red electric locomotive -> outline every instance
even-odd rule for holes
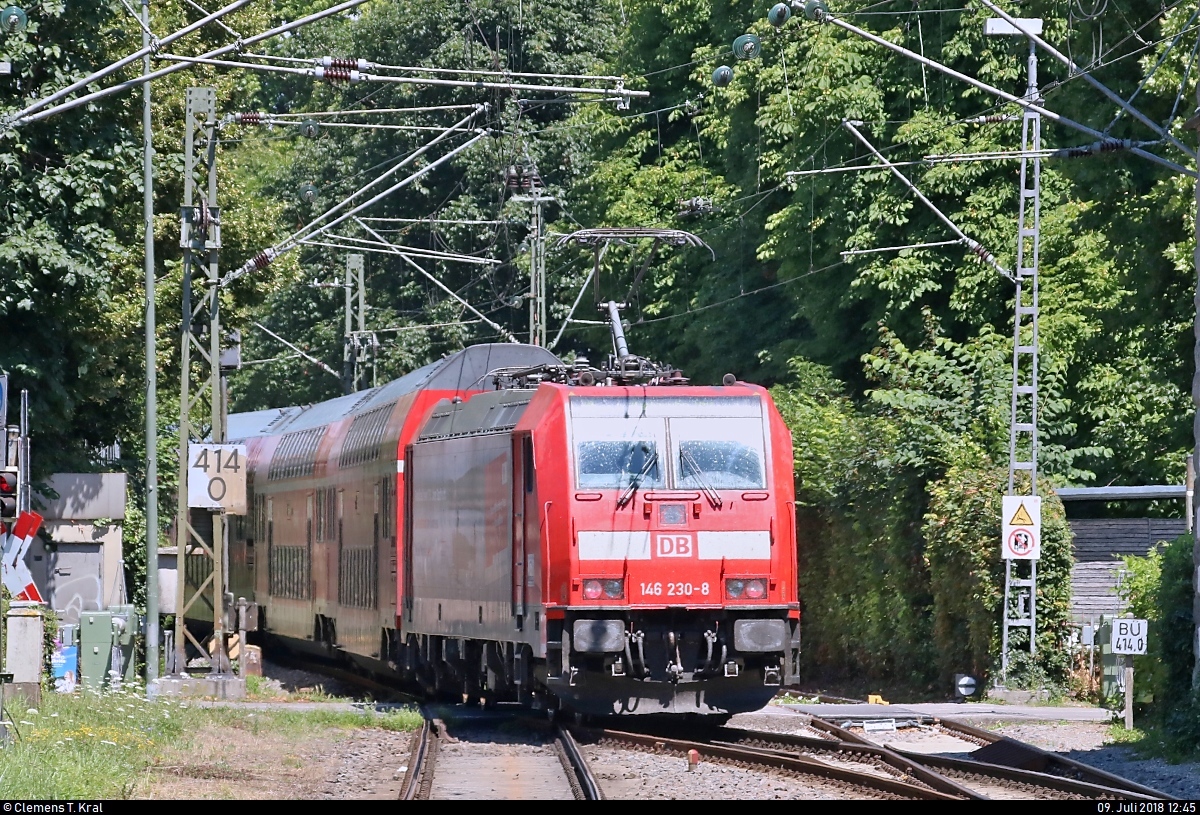
[[[679,374],[628,354],[618,328],[618,353],[605,368],[564,364],[543,349],[516,345],[475,346],[378,389],[304,408],[229,417],[249,445],[255,520],[236,533],[231,547],[233,590],[258,601],[268,637],[418,683],[432,694],[477,700],[510,699],[591,714],[732,713],[759,708],[797,672],[799,644],[791,438],[766,390],[727,378],[721,387],[688,386]]]

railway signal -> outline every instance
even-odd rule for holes
[[[0,520],[12,521],[17,518],[19,511],[19,468],[15,466],[0,469]]]

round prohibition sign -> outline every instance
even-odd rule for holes
[[[1012,531],[1008,538],[1007,544],[1009,551],[1018,556],[1024,556],[1030,554],[1035,547],[1035,540],[1032,532],[1027,529],[1021,528],[1017,528]]]
[[[218,503],[225,498],[228,489],[225,480],[221,477],[217,476],[210,479],[207,490],[209,498],[213,501]]]

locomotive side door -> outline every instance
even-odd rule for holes
[[[513,612],[518,630],[523,630],[524,620],[527,613],[528,594],[527,565],[529,561],[528,544],[528,531],[529,521],[533,522],[536,528],[537,517],[532,437],[530,433],[513,435],[513,469],[512,592]]]

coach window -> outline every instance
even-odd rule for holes
[[[675,418],[670,420],[677,488],[686,489],[702,488],[706,485],[716,489],[761,489],[765,487],[763,425],[762,420],[750,419]]]

